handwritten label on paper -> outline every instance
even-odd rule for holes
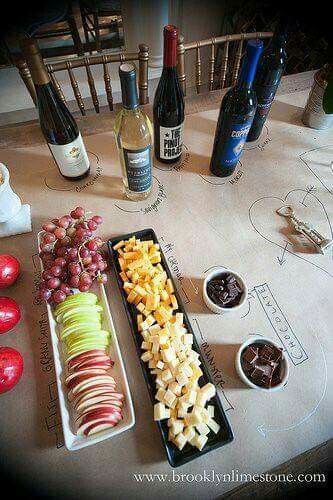
[[[243,175],[244,172],[242,170],[238,170],[234,176],[229,180],[229,183],[232,185],[238,182]]]
[[[294,365],[299,365],[308,359],[308,356],[290,325],[286,317],[279,306],[270,289],[268,284],[265,283],[261,285],[255,286],[254,289],[261,305],[270,323],[276,334],[282,343]]]
[[[56,381],[53,381],[48,384],[48,400],[46,404],[46,414],[44,417],[45,425],[48,432],[54,435],[55,438],[56,448],[61,448],[64,446],[64,442],[62,430],[61,416],[60,415],[58,398],[57,387]]]

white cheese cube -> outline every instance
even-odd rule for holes
[[[193,426],[187,426],[183,432],[183,433],[189,443],[193,438],[194,438],[196,434],[195,430]]]
[[[176,313],[176,323],[182,325],[183,323],[183,313]]]
[[[160,377],[156,377],[155,382],[157,386],[157,387],[161,388],[166,389],[167,385],[167,383],[163,381]]]
[[[186,436],[185,438],[184,434],[180,433],[181,434],[178,434],[174,440],[174,442],[180,451],[181,450],[184,448],[184,447],[187,441]]]
[[[202,435],[207,435],[210,431],[209,427],[204,423],[202,422],[196,425],[196,427],[197,431]]]
[[[160,387],[157,392],[155,396],[156,399],[161,402],[163,401],[166,391],[162,388]]]
[[[143,336],[144,341],[147,341],[148,343],[150,336],[150,334],[148,330],[145,330],[141,332],[142,338]]]
[[[150,359],[148,365],[149,368],[152,369],[156,368],[156,360],[152,359]]]
[[[143,341],[141,345],[141,348],[145,350],[150,350],[152,346],[153,345],[149,342],[145,341]]]
[[[151,351],[153,354],[157,354],[158,353],[160,349],[160,345],[158,340],[156,341],[154,341],[152,345]]]
[[[191,334],[184,334],[182,338],[184,344],[187,345],[192,345],[193,343],[193,335]]]
[[[179,351],[178,350],[177,355],[178,358],[181,362],[186,360],[187,358],[187,356],[185,352],[183,351]]]
[[[165,365],[163,362],[164,361],[159,360],[156,364],[156,368],[163,370],[163,369]]]
[[[170,347],[171,348],[163,349],[162,349],[161,353],[163,361],[167,363],[175,359],[176,357],[175,351]]]
[[[182,386],[186,385],[188,382],[188,377],[183,373],[181,372],[176,374],[176,379],[179,385]]]
[[[151,335],[156,335],[161,329],[161,327],[157,324],[154,325],[149,327],[149,329],[148,329]]]
[[[175,420],[174,420],[171,427],[171,430],[175,436],[176,436],[183,431],[184,427],[184,422],[181,420],[177,420],[179,419]]]
[[[190,438],[188,438],[188,441],[192,446],[196,446],[198,434],[194,431],[194,432]],[[187,427],[193,429],[195,428],[192,426]]]
[[[174,382],[169,383],[168,388],[169,389],[177,396],[180,396],[181,394],[181,387],[176,381],[172,381]]]
[[[164,397],[163,401],[166,405],[170,407],[173,403],[175,401],[176,397],[174,393],[168,389]]]
[[[173,423],[176,419],[172,417],[169,418],[167,423],[168,427],[170,427],[174,424]]]
[[[202,415],[202,419],[205,424],[209,423],[208,422],[211,418],[211,416],[210,416],[208,411],[206,410],[208,409],[202,408],[201,415]]]
[[[166,409],[164,405],[164,404],[159,402],[154,405],[154,419],[155,421],[165,419],[170,418],[170,410]]]
[[[203,407],[204,407],[207,401],[206,396],[206,395],[201,393],[200,390],[197,392],[196,405]]]
[[[145,362],[148,362],[151,358],[152,360],[153,356],[151,352],[149,351],[147,351],[141,355],[141,360]]]
[[[220,426],[215,420],[211,418],[207,423],[208,427],[216,434],[219,432]]]
[[[170,370],[168,369],[166,369],[162,371],[161,377],[163,381],[168,382],[172,381],[173,379],[174,381],[173,376]]]
[[[186,417],[185,416],[185,421],[186,425],[190,425],[195,426],[201,423],[202,421],[202,419],[201,414],[199,414],[193,410],[191,411],[193,412],[188,413]]]
[[[206,435],[200,435],[198,436],[197,437],[194,446],[195,446],[201,451],[207,442],[208,440],[208,436]]]
[[[207,408],[207,410],[211,418],[214,417],[214,413],[215,407],[212,405],[208,405]]]
[[[184,397],[184,401],[188,402],[191,406],[195,404],[197,396],[197,395],[196,391],[191,390],[187,392]]]
[[[172,360],[168,362],[168,366],[169,368],[172,372],[174,374],[178,365],[179,365],[179,360],[175,358],[175,359]]]
[[[205,386],[201,387],[200,392],[205,395],[207,401],[209,400],[216,395],[216,390],[215,386],[211,383],[207,383]]]

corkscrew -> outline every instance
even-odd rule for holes
[[[301,220],[295,216],[294,210],[291,206],[285,205],[275,211],[281,216],[288,218],[294,227],[296,231],[302,234],[310,240],[321,254],[324,254],[327,249],[333,245],[333,240],[328,239],[323,236],[310,224]]]

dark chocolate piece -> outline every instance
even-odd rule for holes
[[[246,347],[242,353],[241,360],[242,367],[246,376],[254,383],[258,386],[268,388],[273,387],[281,382],[281,372],[282,350],[271,345],[257,342]]]
[[[209,297],[213,302],[219,306],[224,307],[233,307],[239,304],[243,291],[235,276],[233,274],[225,272],[215,277],[207,283],[207,293]]]

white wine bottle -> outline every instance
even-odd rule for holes
[[[50,79],[37,44],[33,39],[26,39],[22,44],[22,49],[27,61],[36,90],[38,111],[40,124],[42,131],[55,162],[59,169],[61,175],[67,179],[75,181],[85,177],[89,174],[90,168],[89,160],[87,154],[81,135],[75,120],[65,105],[59,97]]]
[[[119,72],[122,94],[122,103],[123,107],[116,117],[114,128],[117,146],[121,164],[124,189],[126,195],[130,200],[138,201],[147,198],[151,190],[152,182],[152,128],[150,120],[144,112],[139,108],[138,101],[138,96],[136,84],[136,73],[135,66],[130,63],[120,65]]]

